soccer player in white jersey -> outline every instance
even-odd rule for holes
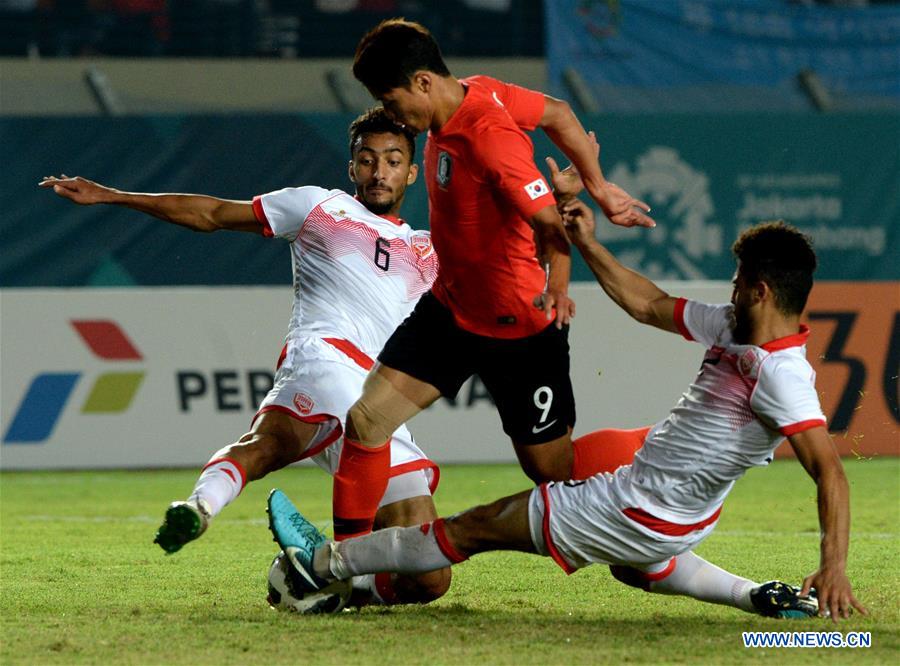
[[[345,414],[361,392],[366,375],[383,343],[433,283],[439,266],[427,231],[414,230],[398,217],[406,188],[417,179],[414,136],[390,120],[382,109],[374,109],[351,124],[349,176],[357,195],[314,187],[288,188],[259,196],[250,201],[233,201],[198,195],[127,193],[80,178],[46,178],[39,184],[78,204],[104,203],[129,207],[196,231],[235,230],[290,241],[295,295],[290,325],[273,387],[260,406],[248,433],[212,455],[187,500],[172,503],[154,540],[169,554],[203,534],[212,518],[238,496],[245,484],[306,457],[333,475],[340,457]],[[391,481],[381,501],[376,525],[410,525],[437,518],[431,495],[438,482],[438,469],[417,446],[404,425],[392,435]],[[413,578],[384,575],[364,577],[354,583],[357,601],[394,602],[426,602],[442,595],[450,585],[449,569]]]
[[[811,288],[816,258],[807,238],[783,222],[761,224],[743,233],[732,248],[738,262],[731,305],[710,305],[671,297],[649,280],[618,263],[594,238],[592,211],[576,199],[561,206],[570,235],[607,294],[635,319],[699,342],[707,349],[697,377],[668,416],[647,431],[632,463],[582,481],[545,484],[487,505],[416,527],[387,530],[364,537],[314,546],[291,527],[300,515],[281,491],[270,495],[270,527],[283,548],[294,548],[294,560],[301,565],[294,578],[308,589],[318,589],[326,580],[386,569],[411,573],[444,567],[490,549],[520,550],[552,557],[568,574],[591,563],[607,563],[618,580],[657,593],[685,595],[766,615],[788,618],[829,613],[834,620],[865,609],[855,598],[845,571],[849,537],[849,490],[840,459],[827,432],[814,385],[814,372],[804,356],[808,329],[799,320]],[[822,534],[820,568],[805,579],[801,589],[776,581],[760,585],[722,570],[691,552],[714,529],[727,493],[749,467],[768,465],[775,449],[786,436],[817,487],[819,520]],[[621,431],[612,431],[609,444],[616,447]]]

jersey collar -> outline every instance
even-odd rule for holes
[[[379,215],[377,216],[397,226],[402,226],[406,222],[401,218],[390,215]],[[365,207],[364,203],[355,193],[352,197]]]
[[[807,325],[801,324],[798,333],[773,340],[763,344],[761,348],[768,352],[772,352],[794,347],[805,345],[809,336],[810,331]]]

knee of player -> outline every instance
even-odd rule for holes
[[[349,408],[345,423],[345,431],[347,437],[366,446],[378,446],[388,439],[395,428],[391,428],[390,424],[385,423],[385,419],[367,405],[365,401],[360,399]]]
[[[428,603],[438,599],[444,595],[449,590],[451,582],[452,575],[450,566],[446,568],[430,572],[416,577],[416,589],[419,603]]]
[[[631,567],[620,565],[610,565],[609,569],[615,579],[627,585],[641,589],[645,591],[649,591],[649,582],[645,576],[638,570]]]
[[[530,461],[527,465],[523,464],[523,470],[529,478],[536,484],[554,481],[568,481],[571,477],[571,461],[560,459],[543,459]]]

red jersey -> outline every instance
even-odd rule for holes
[[[450,310],[460,328],[481,335],[500,338],[521,338],[540,332],[549,324],[544,313],[533,306],[533,299],[544,291],[545,273],[537,258],[533,230],[528,219],[546,206],[556,204],[553,194],[533,161],[533,144],[522,128],[535,129],[544,112],[544,96],[540,93],[481,76],[461,80],[467,91],[463,102],[438,132],[429,132],[424,153],[424,166],[429,200],[432,241],[442,264],[432,292]]]

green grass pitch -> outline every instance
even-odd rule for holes
[[[845,463],[852,488],[853,525],[849,570],[857,595],[871,612],[839,624],[840,631],[871,631],[871,649],[744,649],[740,632],[751,630],[833,630],[830,620],[775,621],[685,599],[644,593],[615,582],[604,567],[594,566],[567,578],[550,560],[522,554],[486,554],[456,568],[451,592],[432,606],[377,608],[322,617],[297,616],[270,611],[264,600],[266,569],[276,549],[265,526],[264,501],[270,487],[282,487],[313,520],[326,521],[330,515],[330,478],[314,468],[287,469],[252,485],[216,520],[207,535],[174,556],[166,556],[150,541],[168,502],[190,491],[196,471],[29,473],[4,473],[0,478],[0,580],[2,584],[1,664],[513,664],[722,663],[774,661],[781,663],[900,663],[900,612],[898,574],[900,559],[900,460],[876,458]],[[730,495],[717,529],[697,551],[707,559],[758,581],[778,577],[795,583],[815,568],[819,558],[814,486],[796,462],[778,461],[765,470],[752,470]],[[528,487],[523,474],[514,466],[447,466],[436,499],[442,515]]]

